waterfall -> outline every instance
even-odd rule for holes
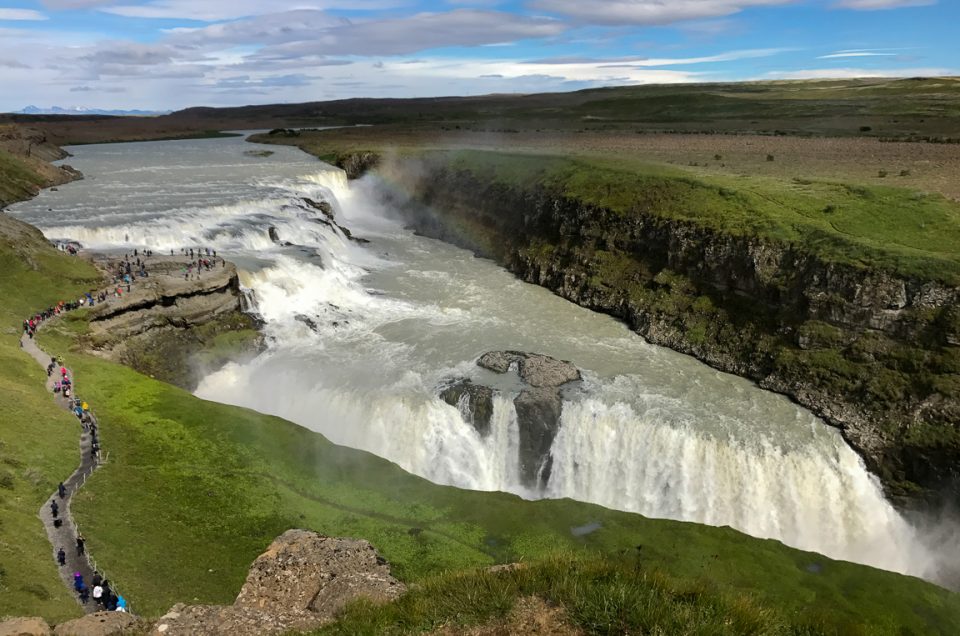
[[[95,249],[149,248],[159,252],[202,245],[237,263],[243,287],[243,310],[257,313],[268,336],[266,350],[255,359],[230,364],[203,379],[196,395],[281,416],[321,433],[334,442],[374,452],[431,481],[472,489],[510,491],[527,498],[566,497],[651,516],[730,526],[756,536],[776,538],[792,546],[912,574],[928,575],[939,555],[923,548],[914,531],[883,497],[879,485],[834,429],[782,398],[674,352],[649,345],[615,321],[567,303],[543,289],[521,283],[497,266],[450,246],[411,235],[392,220],[370,178],[348,184],[342,170],[318,170],[316,162],[284,161],[285,148],[268,161],[242,161],[242,141],[179,142],[191,152],[175,154],[184,165],[139,171],[139,162],[152,161],[148,148],[82,146],[73,162],[90,177],[14,207],[14,213],[40,226],[50,236],[67,237]],[[521,485],[519,427],[513,401],[518,387],[497,385],[489,434],[481,435],[458,410],[437,398],[437,388],[454,377],[490,382],[474,364],[480,353],[519,348],[570,360],[585,373],[581,389],[565,396],[559,430],[551,446],[552,470],[542,490]],[[303,199],[329,202],[338,223],[371,240],[369,246],[352,242]],[[271,226],[282,241],[270,239]]]

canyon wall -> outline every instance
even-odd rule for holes
[[[394,191],[408,194],[397,201],[408,224],[419,233],[459,245],[498,262],[525,281],[541,285],[578,304],[620,318],[650,342],[690,354],[716,368],[755,380],[761,387],[783,393],[837,427],[883,482],[889,496],[903,505],[955,500],[960,492],[960,320],[960,289],[945,284],[843,263],[828,262],[797,246],[746,234],[733,235],[685,221],[640,212],[625,214],[587,204],[545,186],[519,186],[435,162],[408,161],[391,167],[388,182],[403,184]]]

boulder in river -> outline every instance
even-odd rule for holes
[[[513,351],[498,351],[485,353],[477,362],[478,366],[499,373],[505,373],[510,369],[511,365],[516,364],[520,378],[532,387],[558,387],[564,384],[582,379],[580,372],[572,363],[541,354]]]
[[[323,213],[329,221],[334,221],[334,211],[330,203],[324,200],[317,201],[307,197],[303,197],[302,200],[309,206]]]
[[[269,237],[273,242],[278,243],[280,242],[280,239],[278,231],[273,225],[268,228],[268,233]]]
[[[559,429],[562,406],[562,400],[558,389],[550,387],[542,387],[522,391],[514,401],[519,429],[519,445],[520,475],[523,483],[528,486],[545,486],[549,479],[552,460],[550,449]]]
[[[514,369],[526,387],[514,399],[518,425],[520,478],[525,487],[542,488],[549,479],[552,463],[550,449],[559,430],[563,403],[561,392],[562,387],[581,379],[581,372],[572,363],[541,354],[518,351],[494,351],[483,354],[477,361],[478,366],[502,375]],[[494,389],[461,377],[440,388],[440,398],[459,408],[464,419],[485,436],[490,433],[493,410]]]
[[[443,389],[440,394],[441,399],[459,409],[465,420],[472,425],[481,435],[485,436],[489,435],[493,408],[493,397],[494,391],[489,387],[476,384],[468,379],[460,379]]]

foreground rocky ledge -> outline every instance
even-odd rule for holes
[[[178,604],[152,624],[129,614],[114,612],[100,612],[60,624],[53,630],[41,618],[16,618],[0,623],[0,636],[104,636],[129,633],[147,633],[158,636],[252,636],[310,630],[334,621],[338,612],[350,601],[363,598],[376,602],[387,602],[397,599],[407,588],[393,577],[388,564],[367,541],[327,537],[311,531],[292,529],[279,536],[253,563],[243,586],[233,605],[223,606]]]

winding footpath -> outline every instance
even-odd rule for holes
[[[53,557],[55,561],[58,549],[62,547],[66,554],[66,565],[58,566],[61,580],[74,594],[87,613],[92,613],[101,609],[91,597],[84,604],[74,590],[74,573],[79,572],[83,577],[85,584],[89,586],[95,570],[86,551],[82,555],[78,554],[76,538],[79,536],[76,524],[70,512],[70,505],[73,495],[98,466],[97,457],[91,452],[92,436],[89,426],[86,430],[77,421],[81,431],[79,440],[80,460],[79,467],[63,482],[67,493],[61,498],[56,490],[41,507],[38,514],[42,521],[51,544]],[[21,348],[29,355],[45,370],[52,357],[40,349],[35,340],[26,334],[21,334]],[[46,387],[54,396],[57,403],[66,410],[70,409],[70,399],[64,397],[59,393],[52,393],[58,374],[54,373],[47,378]],[[57,501],[59,508],[59,518],[64,521],[60,527],[55,526],[51,510],[50,501]],[[73,384],[74,379],[72,371],[67,368],[68,376]],[[92,424],[97,426],[97,421],[91,412]]]
[[[97,572],[95,562],[86,551],[78,553],[77,537],[81,536],[70,509],[72,497],[99,466],[101,459],[100,452],[93,452],[94,443],[100,444],[97,418],[91,409],[88,413],[90,420],[89,425],[84,425],[78,418],[80,463],[71,475],[63,481],[65,492],[62,498],[57,490],[41,505],[38,515],[43,523],[52,548],[52,557],[56,563],[58,550],[62,547],[66,556],[66,564],[58,566],[61,579],[88,614],[104,610],[102,605],[93,600],[91,580]],[[106,298],[97,304],[129,303],[156,293],[158,289],[178,290],[194,281],[200,281],[200,266],[191,253],[188,261],[185,249],[181,255],[149,255],[151,268],[155,265],[160,269],[147,279],[134,274],[127,284],[123,300],[113,294],[125,285],[116,276],[112,286],[106,290]],[[60,376],[58,364],[57,371],[47,376],[46,387],[58,405],[72,413],[73,402],[79,398],[72,370],[66,367],[72,391],[72,398],[65,398],[60,392],[53,393],[54,385]],[[36,361],[45,371],[54,358],[39,347],[35,339],[24,332],[20,338],[21,349]],[[129,260],[129,254],[124,261],[103,258],[96,263],[108,279],[119,263],[121,269]],[[91,597],[85,602],[81,600],[74,587],[74,575],[80,573]],[[36,327],[38,331],[58,318],[62,313],[38,321]],[[57,501],[58,517],[63,523],[58,527],[52,514],[51,501]],[[206,272],[217,271],[215,256],[211,267],[207,267]],[[73,305],[72,311],[80,311],[90,307]],[[109,579],[105,572],[99,571],[103,579]],[[111,585],[112,593],[118,594],[116,587]],[[205,257],[198,251],[197,260]],[[136,288],[131,295],[131,283]],[[130,611],[129,600],[125,610]]]

